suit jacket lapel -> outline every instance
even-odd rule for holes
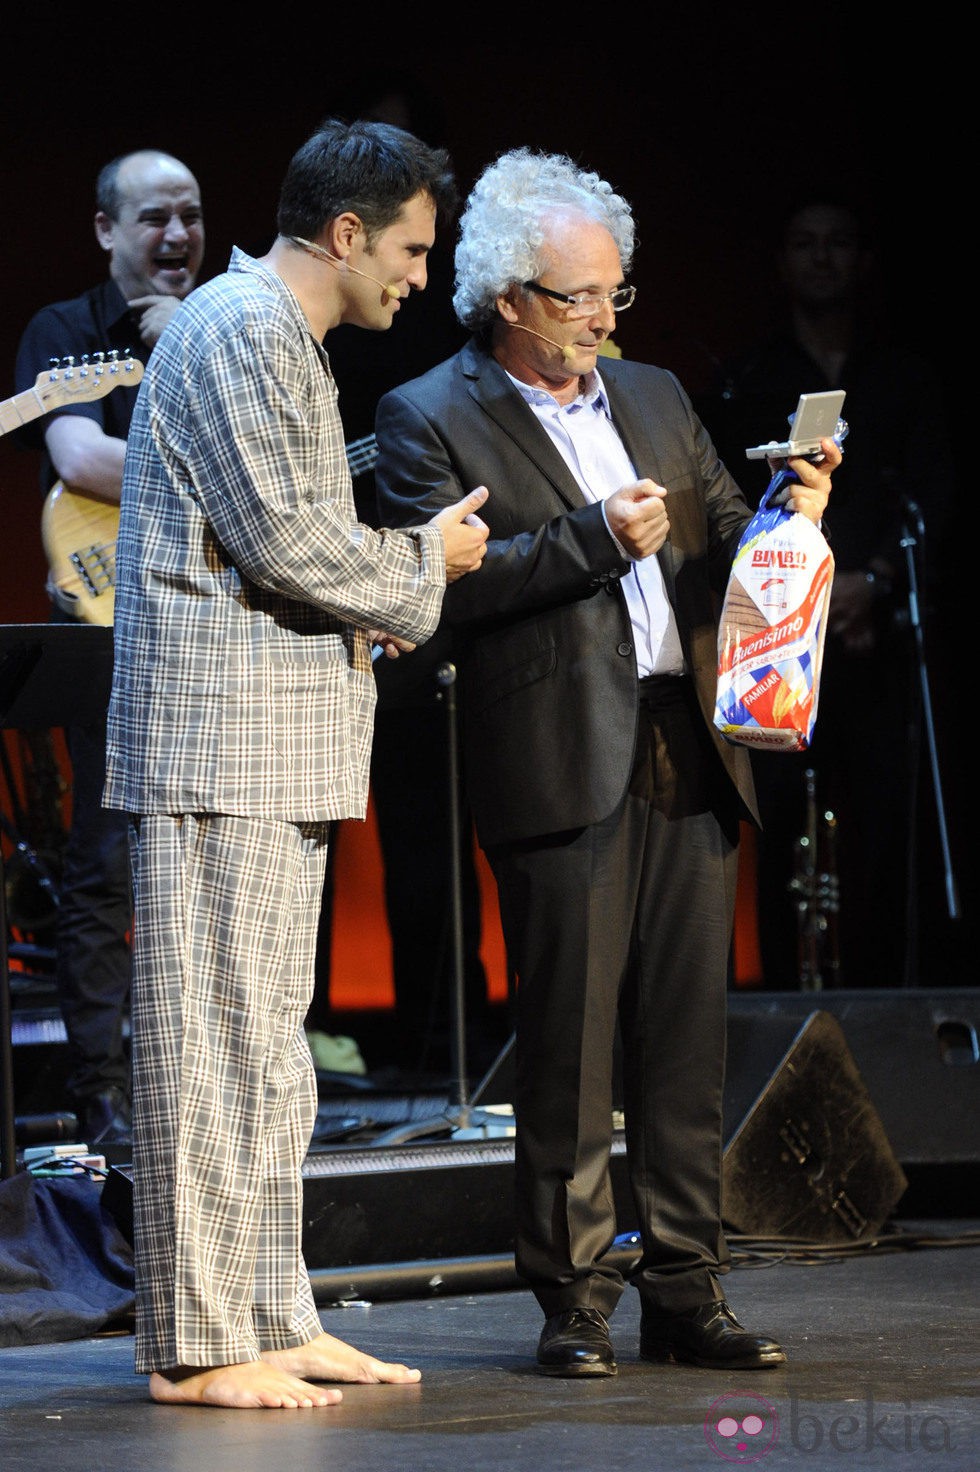
[[[502,368],[474,339],[462,349],[461,361],[470,394],[483,411],[496,423],[511,442],[516,453],[529,459],[565,502],[572,507],[582,507],[587,503],[576,481],[557,450]]]

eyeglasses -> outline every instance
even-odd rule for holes
[[[558,292],[532,281],[524,282],[525,289],[550,298],[562,304],[566,308],[568,319],[573,320],[589,318],[597,313],[605,302],[609,302],[615,312],[621,312],[633,304],[636,294],[636,287],[632,285],[623,286],[607,294],[595,295],[584,293],[573,295]]]

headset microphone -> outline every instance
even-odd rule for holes
[[[351,273],[356,274],[372,281],[381,287],[383,292],[390,298],[394,300],[401,300],[401,293],[398,287],[392,284],[383,282],[377,278],[370,275],[351,266],[345,262],[346,269]]]
[[[397,286],[389,283],[385,283],[369,275],[354,268],[348,267],[348,269],[359,275],[376,282],[387,296],[393,300],[401,300],[401,293]]]
[[[401,292],[397,286],[380,280],[352,266],[348,262],[334,256],[316,243],[297,236],[288,236],[290,242],[319,256],[338,266],[342,266],[347,271],[372,281],[380,287],[387,296],[393,300],[401,300]]]
[[[570,363],[577,355],[574,347],[567,345],[563,345],[548,338],[536,331],[519,323],[511,323],[510,326],[527,332],[539,338],[560,351],[565,362]]]

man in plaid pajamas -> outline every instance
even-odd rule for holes
[[[136,1366],[157,1401],[241,1407],[320,1407],[341,1399],[325,1381],[413,1383],[419,1371],[376,1359],[322,1331],[302,1253],[302,1166],[317,1110],[315,1076],[303,1027],[313,988],[317,926],[330,822],[365,815],[374,700],[372,644],[392,658],[430,637],[437,624],[445,585],[480,566],[486,546],[482,487],[414,530],[374,530],[356,521],[336,390],[322,338],[341,322],[386,331],[409,289],[422,290],[437,218],[456,202],[448,156],[388,124],[327,122],[296,152],[281,189],[276,240],[260,261],[235,248],[227,272],[193,293],[159,341],[141,387],[128,440],[117,554],[114,681],[110,708],[105,806],[130,813],[135,894],[133,1008]]]

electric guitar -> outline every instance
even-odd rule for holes
[[[40,373],[33,388],[21,392],[0,406],[0,428],[5,433],[57,408],[97,400],[119,387],[136,387],[143,377],[143,363],[128,355],[121,359],[114,349],[108,354],[84,355],[77,364],[73,355],[64,357],[59,367],[54,359],[50,368]],[[49,546],[49,523],[68,523],[66,534],[74,545],[74,533],[80,511],[73,506],[71,492],[63,507],[59,505],[62,488],[60,481],[47,496],[42,515],[42,540],[49,565],[49,592],[60,608],[71,613],[78,612],[81,595],[75,592],[76,585],[94,589],[93,597],[105,590],[105,577],[99,566],[99,540],[78,552],[66,549],[63,555],[56,540]],[[86,497],[102,519],[107,513],[117,513],[116,508],[93,497]],[[111,612],[108,618],[98,617],[93,622],[111,624]]]
[[[107,627],[114,623],[115,557],[119,518],[119,505],[70,487],[59,481],[47,494],[42,513],[42,540],[49,567],[48,591],[59,608],[86,622]],[[347,444],[345,450],[352,478],[370,469],[378,458],[377,440],[373,434]]]

